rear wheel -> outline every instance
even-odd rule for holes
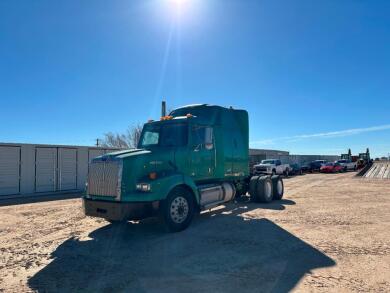
[[[284,192],[284,186],[282,178],[280,176],[276,175],[276,176],[271,177],[273,190],[273,199],[276,200],[281,200],[283,196]]]
[[[249,183],[249,193],[252,199],[253,196],[255,196],[257,184],[257,182],[259,178],[259,176],[252,176]]]
[[[256,190],[251,195],[251,199],[256,202],[262,202],[267,203],[272,201],[273,197],[272,179],[268,176],[263,176],[257,179]]]
[[[183,187],[176,187],[171,191],[166,199],[162,202],[161,211],[161,215],[166,228],[170,232],[178,232],[183,230],[187,228],[190,224],[192,220],[194,213],[195,207],[193,194],[190,191]]]

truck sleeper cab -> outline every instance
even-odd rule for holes
[[[144,125],[137,149],[120,151],[103,155],[94,159],[91,164],[88,179],[87,191],[83,199],[84,210],[86,215],[105,218],[110,221],[137,220],[156,215],[161,217],[169,231],[179,231],[185,229],[190,223],[195,212],[211,208],[232,200],[238,194],[245,194],[249,186],[249,153],[248,115],[246,111],[206,105],[193,105],[177,109],[157,121],[150,121]],[[272,190],[266,195],[272,199],[273,182],[269,177],[263,190]],[[274,188],[275,192],[282,193],[279,181],[279,188]]]

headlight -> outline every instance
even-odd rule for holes
[[[151,190],[150,185],[151,184],[145,183],[140,183],[136,185],[136,189],[140,191],[147,192]]]

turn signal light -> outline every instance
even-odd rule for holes
[[[193,115],[189,113],[187,114],[186,115],[187,118],[192,118],[193,116]]]
[[[149,172],[149,177],[151,180],[155,180],[157,177],[157,173],[155,172],[151,172],[150,174]]]

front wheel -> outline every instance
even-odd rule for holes
[[[162,202],[161,209],[161,216],[166,228],[170,232],[178,232],[183,230],[187,228],[190,224],[193,218],[194,214],[195,207],[194,200],[192,193],[185,188],[181,187],[176,187],[171,191],[166,199]]]

